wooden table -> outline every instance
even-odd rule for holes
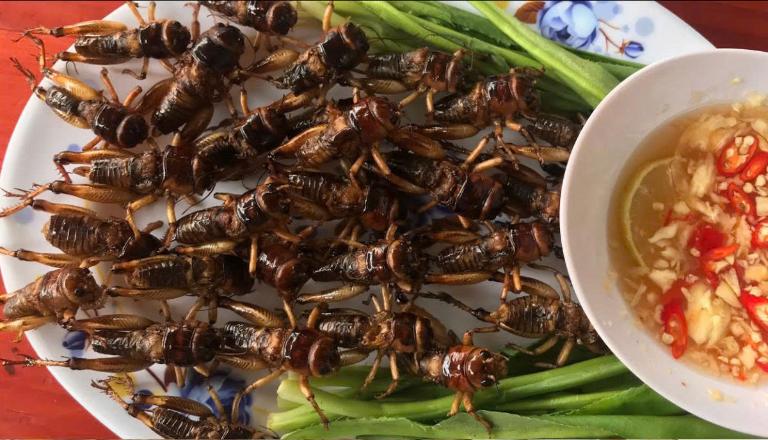
[[[90,415],[58,384],[45,368],[16,368],[11,375],[0,371],[0,393],[3,403],[0,413],[0,438],[45,437],[114,438],[113,434]],[[38,25],[52,27],[104,16],[120,5],[120,1],[86,2],[11,2],[2,2],[0,9],[0,120],[0,164],[8,141],[22,109],[31,94],[23,79],[7,60],[12,56],[27,60],[30,56],[28,45],[11,43],[21,30]],[[728,1],[695,2],[681,1],[662,1],[661,3],[685,20],[718,47],[732,47],[768,50],[768,2]],[[16,345],[12,342],[14,335],[2,334],[0,338],[0,357],[14,356],[14,352],[33,353],[26,340]],[[48,43],[49,53],[56,53],[72,43],[68,38]]]

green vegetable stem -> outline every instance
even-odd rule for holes
[[[618,83],[617,79],[597,63],[581,58],[530,29],[525,25],[490,2],[470,0],[470,4],[478,10],[500,30],[533,57],[544,65],[546,69],[550,69],[587,102],[595,107]]]

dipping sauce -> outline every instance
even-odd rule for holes
[[[728,375],[742,381],[755,383],[768,373],[768,212],[768,108],[758,96],[743,103],[706,108],[673,120],[646,138],[626,168],[612,203],[611,218],[612,256],[621,289],[639,321],[667,346],[671,355],[692,362],[714,373]]]

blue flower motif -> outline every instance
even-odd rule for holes
[[[62,341],[62,346],[66,349],[70,351],[71,356],[76,357],[81,357],[85,348],[87,340],[87,333],[80,331],[68,331],[64,337]]]
[[[14,221],[21,224],[25,224],[29,223],[33,220],[34,216],[34,211],[30,207],[26,207],[21,210],[11,217]]]
[[[541,34],[550,39],[575,48],[586,48],[594,41],[598,34],[599,22],[590,2],[586,1],[547,1],[538,16],[538,24]]]
[[[623,45],[623,53],[628,57],[634,59],[638,57],[642,54],[644,50],[644,46],[640,43],[636,41],[629,41]]]
[[[235,394],[246,386],[245,380],[230,375],[229,371],[217,370],[212,373],[210,377],[206,378],[192,369],[188,369],[185,386],[179,390],[181,396],[190,399],[203,403],[210,407],[217,416],[219,416],[212,399],[208,392],[208,385],[211,385],[217,393],[226,411],[228,416],[231,411],[231,409]],[[247,425],[250,420],[250,405],[253,402],[249,394],[242,399],[239,410],[239,422]]]
[[[151,396],[152,394],[151,390],[145,389],[141,389],[135,392],[136,395],[140,395]],[[136,407],[141,410],[147,410],[151,408],[151,405],[143,404],[135,404]]]

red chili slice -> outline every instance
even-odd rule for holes
[[[753,323],[755,323],[759,328],[765,332],[768,332],[768,298],[755,296],[750,294],[743,290],[740,296],[740,301]]]
[[[737,252],[739,248],[739,244],[731,244],[733,245],[723,246],[709,250],[700,257],[701,268],[712,286],[716,287],[719,281],[714,268],[714,263],[727,257]]]
[[[755,225],[753,230],[752,241],[753,246],[760,248],[768,248],[768,220],[762,220]]]
[[[712,249],[723,246],[726,236],[711,225],[706,223],[701,223],[694,231],[689,240],[688,245],[690,247],[696,248],[702,254]]]
[[[768,363],[757,360],[756,362],[755,362],[757,366],[763,370],[763,371],[768,372]]]
[[[687,348],[688,340],[687,325],[683,309],[681,300],[677,300],[666,304],[662,310],[661,317],[664,327],[664,332],[672,336],[673,339],[670,345],[673,357],[678,358],[682,356]]]
[[[754,155],[760,140],[757,136],[752,136],[755,138],[755,142],[750,146],[746,154],[739,154],[740,147],[736,145],[735,138],[727,145],[722,149],[717,162],[717,168],[720,174],[726,176],[733,176],[741,172]]]
[[[731,183],[727,189],[727,196],[733,209],[738,213],[748,216],[752,216],[756,212],[754,199],[743,191],[738,185]]]
[[[735,253],[739,248],[739,244],[733,244],[731,245],[718,247],[718,248],[711,249],[702,255],[702,260],[709,261],[717,261],[727,257]]]
[[[664,305],[668,304],[674,301],[683,300],[684,296],[682,292],[682,287],[688,287],[688,283],[681,279],[675,281],[671,287],[661,296],[660,301],[661,304]]]
[[[765,173],[768,166],[768,152],[759,152],[750,160],[740,174],[741,179],[746,182],[755,180],[760,175]]]

